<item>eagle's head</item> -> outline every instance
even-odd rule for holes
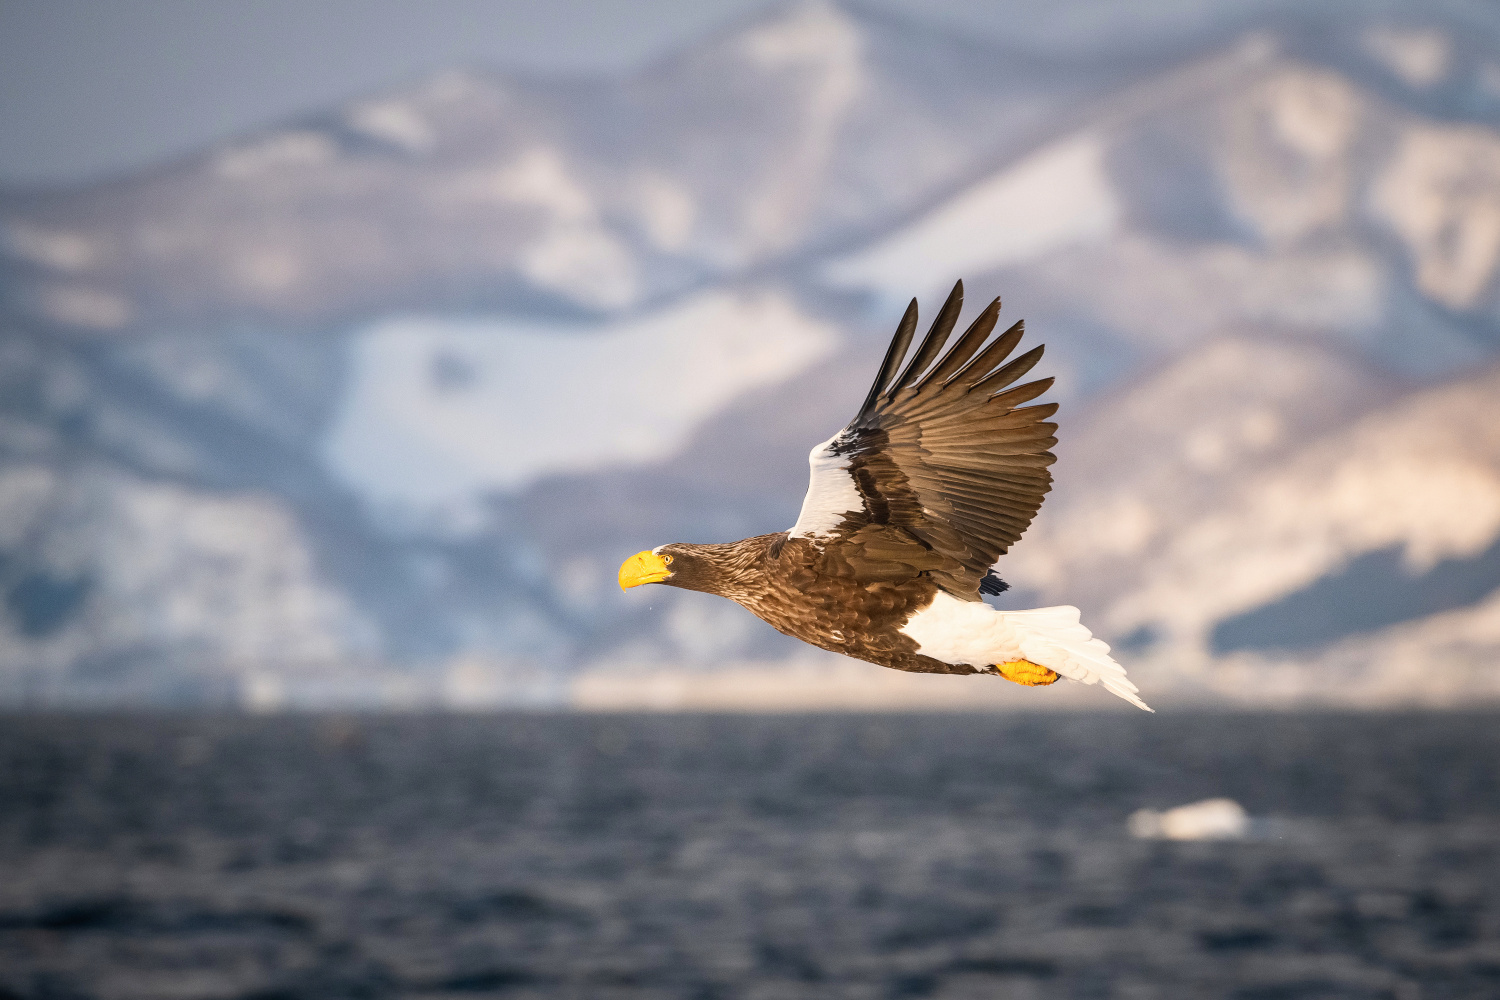
[[[681,543],[670,543],[632,555],[620,567],[618,581],[623,590],[644,584],[661,583],[679,588],[714,593],[718,592],[717,586],[723,575],[722,568],[714,561],[710,547]]]

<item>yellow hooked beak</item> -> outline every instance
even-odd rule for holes
[[[673,572],[667,567],[672,558],[660,556],[649,550],[634,554],[621,565],[618,576],[619,584],[623,590],[644,584],[660,582],[671,576]]]

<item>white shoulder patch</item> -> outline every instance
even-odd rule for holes
[[[1138,689],[1127,677],[1124,668],[1109,656],[1109,647],[1080,623],[1078,608],[1063,606],[1023,611],[998,611],[981,602],[962,601],[940,590],[930,605],[910,617],[900,631],[917,642],[920,653],[948,663],[984,666],[1024,659],[1046,667],[1067,678],[1086,684],[1101,684],[1113,694],[1147,711],[1152,711],[1138,696]]]
[[[842,457],[833,453],[832,444],[840,436],[836,433],[833,437],[813,448],[809,455],[810,481],[798,519],[789,532],[791,536],[816,536],[830,534],[844,520],[847,513],[863,511],[863,501]]]

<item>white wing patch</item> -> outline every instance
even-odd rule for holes
[[[863,500],[842,458],[833,452],[832,445],[839,435],[833,437],[813,448],[809,455],[810,481],[798,519],[789,532],[791,536],[827,536],[844,520],[846,513],[863,511]]]
[[[1049,668],[1062,676],[1086,684],[1101,684],[1112,693],[1146,711],[1153,711],[1138,697],[1138,689],[1127,677],[1124,668],[1109,656],[1109,647],[1081,624],[1077,607],[1064,606],[1022,611],[998,611],[981,602],[962,601],[940,590],[930,605],[912,616],[899,631],[916,641],[920,653],[948,663],[984,666],[1023,659]]]

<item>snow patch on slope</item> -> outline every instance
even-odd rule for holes
[[[1500,264],[1500,136],[1491,130],[1472,126],[1419,126],[1408,129],[1389,169],[1378,181],[1373,193],[1374,210],[1401,236],[1416,267],[1416,281],[1421,290],[1440,303],[1456,310],[1477,307],[1493,287]]]
[[[393,143],[412,152],[422,153],[429,151],[437,141],[433,128],[424,118],[414,102],[395,99],[366,101],[355,106],[348,114],[350,126],[375,138]]]
[[[29,262],[69,273],[81,271],[95,264],[102,255],[101,248],[95,240],[80,234],[57,228],[18,222],[5,227],[0,239],[4,249]]]
[[[0,701],[9,698],[19,675],[58,676],[100,649],[112,650],[121,671],[131,664],[149,674],[170,658],[195,671],[328,663],[368,654],[377,646],[376,629],[316,568],[311,545],[294,516],[278,499],[251,492],[210,496],[179,485],[141,480],[91,463],[63,474],[35,464],[0,469],[0,514],[8,529],[1,540],[21,550],[35,579],[67,582],[74,590],[67,607],[30,623],[12,607],[0,617],[0,659],[22,672],[0,680]]]
[[[531,149],[494,176],[492,183],[496,195],[505,200],[536,207],[546,213],[547,221],[539,237],[522,251],[519,262],[522,273],[541,287],[558,291],[594,308],[620,308],[635,302],[640,288],[635,262],[629,250],[602,225],[594,199],[582,184],[572,176],[558,150],[547,148]]]
[[[971,188],[869,250],[832,263],[824,273],[834,285],[906,291],[945,284],[956,275],[973,274],[1023,262],[1069,245],[1097,240],[1114,231],[1122,213],[1105,168],[1105,146],[1094,134],[1081,134],[1041,150],[1015,166]]]
[[[1447,75],[1452,64],[1453,46],[1446,33],[1435,30],[1404,30],[1382,24],[1369,30],[1363,36],[1364,47],[1369,54],[1409,85],[1421,88],[1430,87]]]
[[[337,158],[338,149],[331,139],[315,131],[298,130],[264,136],[220,151],[214,160],[217,171],[224,178],[242,182],[260,179],[280,171],[305,169],[326,165]]]
[[[325,443],[324,454],[336,473],[381,507],[418,515],[459,516],[485,492],[515,489],[545,474],[659,460],[679,449],[696,426],[743,391],[789,378],[832,351],[839,337],[832,327],[804,315],[780,294],[714,292],[643,317],[613,322],[565,324],[526,320],[459,321],[413,317],[378,323],[358,338],[354,360],[355,384]]]
[[[1223,134],[1218,138],[1217,165],[1235,214],[1272,244],[1290,245],[1345,219],[1354,185],[1351,150],[1362,129],[1366,110],[1361,96],[1347,80],[1336,74],[1294,65],[1279,70],[1243,94],[1237,94],[1220,104]]]

